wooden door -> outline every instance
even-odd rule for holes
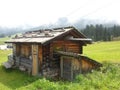
[[[73,78],[73,73],[72,66],[73,68],[72,61],[73,58],[71,57],[62,56],[61,59],[61,64],[60,62],[61,66],[60,64],[61,68],[61,77],[63,78],[71,81]]]

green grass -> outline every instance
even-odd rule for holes
[[[5,38],[0,38],[0,45],[2,44],[6,44],[4,42],[10,39],[9,37],[3,37]]]
[[[11,90],[18,88],[28,85],[28,81],[29,83],[34,81],[35,79],[36,81],[36,77],[31,77],[33,76],[28,75],[25,73],[21,72],[18,70],[10,69],[6,70],[2,65],[2,63],[6,61],[7,60],[7,56],[13,52],[10,50],[0,50],[0,90],[8,90],[13,89]]]
[[[92,58],[103,63],[103,66],[100,71],[94,71],[91,73],[84,75],[78,75],[76,78],[73,82],[63,81],[54,81],[49,79],[34,77],[30,76],[23,72],[21,72],[18,70],[11,69],[7,70],[2,66],[2,63],[7,60],[7,55],[11,53],[11,50],[0,50],[0,90],[38,90],[120,90],[120,63],[119,65],[120,60],[120,56],[118,55],[120,51],[120,41],[115,41],[117,42],[102,42],[93,44],[86,47],[84,47],[84,54],[91,57]],[[107,62],[113,62],[117,63],[119,64],[110,63]],[[108,63],[106,63],[102,62],[105,61]],[[115,56],[112,56],[113,55]]]
[[[120,90],[120,68],[119,70],[120,65],[118,64],[104,64],[104,68],[103,66],[100,71],[93,71],[93,73],[90,73],[85,75],[81,75],[77,76],[75,80],[73,82],[69,82],[65,81],[66,82],[60,81],[55,82],[45,79],[46,78],[36,80],[36,81],[31,84],[30,84],[27,86],[19,88],[19,90]]]
[[[105,62],[103,61],[107,62],[105,61],[109,62],[118,63],[120,62],[120,41],[114,41],[112,42],[100,42],[89,45],[85,47],[84,48],[84,54],[87,56],[91,57],[91,58],[96,60],[100,62]]]

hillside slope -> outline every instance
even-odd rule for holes
[[[94,71],[91,73],[84,75],[78,75],[74,81],[72,82],[65,81],[61,80],[59,81],[55,81],[50,79],[46,79],[42,77],[41,78],[35,77],[30,76],[23,72],[21,72],[18,70],[11,69],[7,70],[2,66],[2,63],[7,60],[7,55],[13,52],[10,51],[12,50],[0,50],[0,86],[0,90],[38,90],[120,90],[120,64],[117,63],[120,63],[120,41],[115,41],[117,42],[103,42],[97,43],[84,47],[84,54],[91,57],[92,58],[103,63],[103,66],[100,71]],[[110,63],[107,62],[116,62],[117,64]],[[106,63],[102,62],[105,61],[108,63]]]
[[[104,62],[112,62],[116,63],[120,62],[120,41],[115,41],[111,42],[97,42],[95,43],[84,47],[84,51],[83,49],[85,55],[90,57],[98,61],[102,62],[106,61]]]

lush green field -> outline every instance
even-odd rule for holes
[[[3,37],[5,38],[0,38],[0,45],[2,44],[6,44],[4,43],[5,41],[11,39],[8,37]]]
[[[108,62],[112,62],[119,63],[120,61],[120,55],[119,57],[120,49],[120,41],[116,42],[102,42],[93,44],[88,46],[84,48],[84,54],[91,57],[92,58],[103,63],[103,66],[100,71],[93,71],[93,73],[91,73],[84,75],[79,75],[73,82],[63,81],[54,81],[49,79],[34,77],[30,76],[25,73],[21,72],[18,70],[6,70],[2,65],[3,62],[7,60],[7,55],[11,53],[11,51],[9,50],[3,51],[5,50],[0,50],[0,90],[16,90],[14,89],[21,90],[120,90],[120,64],[117,64],[109,63]],[[102,62],[105,61],[107,62],[107,63]]]
[[[85,46],[84,49],[84,54],[87,56],[91,57],[91,58],[96,60],[100,62],[105,62],[103,61],[110,62],[119,63],[120,61],[120,41],[114,41],[112,42],[99,42],[89,45]]]

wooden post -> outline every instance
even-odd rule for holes
[[[42,49],[42,45],[39,45],[39,50],[38,48],[39,52],[38,57],[39,57],[39,61],[37,62],[39,62],[39,66],[37,67],[39,67],[39,71],[42,71],[42,64],[43,56]]]
[[[74,60],[73,56],[70,60],[71,60],[71,80],[73,80],[73,73],[74,71],[73,72],[74,68],[73,70],[74,64],[73,66]]]
[[[65,57],[61,56],[60,65],[61,72],[59,73],[61,73],[61,77],[63,77],[63,58]]]
[[[16,56],[16,44],[13,43],[12,45],[13,47],[13,56]]]
[[[38,45],[34,44],[32,46],[32,61],[33,59],[32,66],[32,75],[34,76],[38,74]]]
[[[83,54],[83,45],[81,43],[79,47],[80,48],[80,52],[78,53]]]
[[[80,68],[80,75],[82,72],[82,58],[80,57],[77,59],[79,60]]]

